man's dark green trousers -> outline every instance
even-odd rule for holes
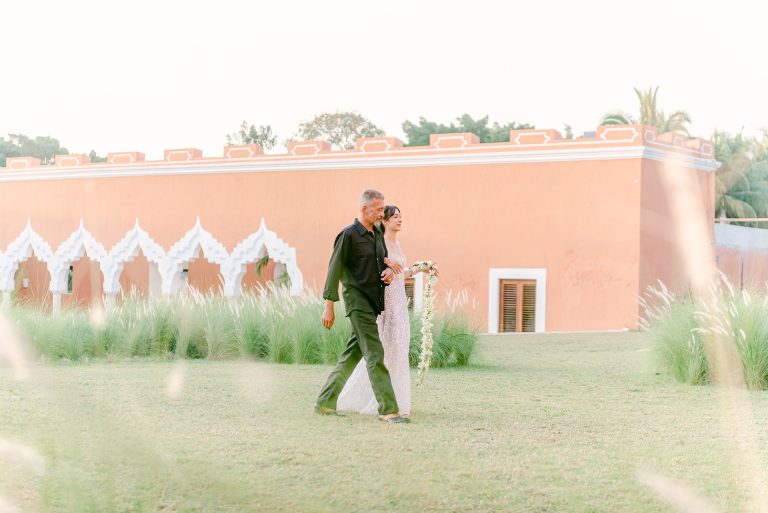
[[[374,393],[379,405],[379,414],[383,415],[399,412],[389,373],[384,364],[384,350],[379,337],[376,315],[370,312],[355,310],[348,315],[352,325],[352,332],[345,349],[318,396],[317,405],[335,410],[338,397],[350,375],[354,370],[361,358],[365,358],[368,373]]]

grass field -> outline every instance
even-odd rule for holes
[[[323,418],[311,414],[314,397],[331,367],[238,362],[191,361],[182,363],[145,359],[84,364],[36,364],[28,381],[12,381],[11,369],[0,369],[0,437],[33,446],[46,460],[46,471],[37,477],[25,466],[0,459],[0,494],[24,512],[262,511],[273,512],[382,512],[386,511],[441,512],[551,511],[564,512],[654,512],[671,511],[637,480],[638,471],[657,472],[684,483],[711,500],[722,511],[741,511],[743,488],[732,476],[726,437],[718,425],[717,389],[676,384],[658,372],[647,337],[639,333],[481,337],[472,368],[432,370],[423,386],[414,389],[413,425],[388,426],[368,417]],[[761,444],[768,440],[768,393],[751,391]]]

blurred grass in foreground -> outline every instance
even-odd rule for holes
[[[17,463],[0,460],[0,495],[26,512],[88,513],[181,511],[188,512],[442,512],[540,511],[567,512],[664,512],[670,510],[637,480],[638,471],[656,472],[684,482],[701,495],[709,497],[720,511],[743,511],[739,485],[728,477],[728,433],[712,429],[711,421],[717,414],[719,388],[678,385],[659,372],[651,356],[652,341],[643,333],[481,336],[472,366],[434,370],[424,386],[413,388],[413,425],[387,426],[368,416],[324,418],[311,414],[312,403],[330,367],[318,365],[279,366],[257,361],[165,360],[161,358],[108,362],[33,364],[25,381],[13,381],[13,369],[0,368],[0,436],[39,451],[46,465],[42,476]],[[768,425],[768,394],[750,392],[758,427]],[[768,432],[758,429],[763,449]],[[758,458],[768,463],[764,448]]]

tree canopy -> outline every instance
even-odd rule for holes
[[[0,136],[0,165],[5,166],[7,158],[25,156],[40,158],[44,165],[53,164],[55,155],[69,154],[67,149],[62,147],[58,139],[48,136],[39,136],[32,138],[22,134],[8,134],[7,139]]]
[[[452,122],[448,125],[428,120],[420,116],[417,123],[407,120],[402,123],[402,128],[407,138],[406,146],[425,146],[429,145],[430,134],[449,133],[470,132],[478,136],[481,143],[492,142],[509,142],[509,130],[532,129],[535,125],[524,123],[510,122],[502,125],[496,122],[489,126],[489,116],[476,119],[466,113],[454,119],[456,123]]]
[[[93,163],[97,163],[106,162],[108,158],[99,156],[95,151],[96,150],[91,150],[89,154],[90,162]]]
[[[250,125],[244,120],[240,126],[238,131],[226,136],[227,145],[259,144],[263,148],[267,150],[272,149],[275,145],[277,141],[277,137],[273,132],[271,125],[262,125],[258,127],[252,124]]]
[[[299,125],[295,139],[306,140],[320,139],[329,143],[336,149],[346,150],[355,148],[355,139],[363,137],[379,137],[384,136],[385,132],[371,121],[354,111],[337,111],[330,113],[322,113],[317,115],[312,119]]]
[[[768,217],[768,150],[768,134],[764,132],[761,138],[745,138],[742,133],[732,135],[722,132],[715,132],[713,136],[716,158],[720,163],[716,178],[716,217],[741,218]]]

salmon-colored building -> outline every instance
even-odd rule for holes
[[[601,126],[593,134],[564,140],[556,130],[512,130],[509,142],[480,144],[475,134],[432,134],[429,147],[407,147],[392,137],[358,139],[355,150],[334,151],[323,141],[291,142],[287,154],[264,154],[258,145],[226,146],[221,157],[205,158],[197,148],[166,150],[162,161],[147,161],[140,152],[110,153],[106,163],[90,163],[86,155],[58,155],[53,166],[42,166],[36,158],[10,158],[0,173],[0,248],[0,286],[5,298],[48,302],[55,308],[104,296],[109,306],[131,287],[149,294],[174,294],[187,284],[202,290],[221,289],[232,296],[262,280],[275,278],[289,283],[296,295],[307,287],[321,288],[335,235],[356,217],[361,191],[375,187],[403,212],[400,241],[410,260],[432,259],[441,265],[440,293],[466,291],[471,301],[465,307],[481,331],[567,331],[636,328],[639,314],[638,295],[659,279],[674,288],[687,287],[688,273],[679,249],[678,234],[685,215],[703,216],[712,227],[716,164],[712,142],[635,126]],[[695,213],[682,215],[673,205],[680,193],[694,198]],[[684,177],[692,186],[682,193],[669,184],[667,176]],[[414,283],[417,304],[420,283]]]

